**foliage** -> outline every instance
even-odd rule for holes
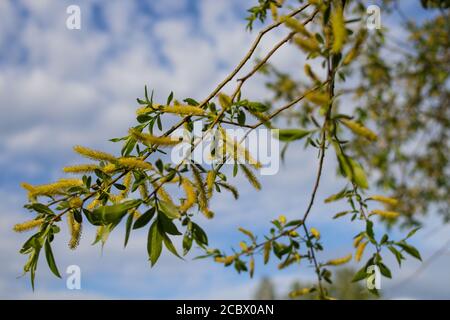
[[[40,251],[43,247],[49,267],[55,275],[60,276],[50,247],[59,231],[59,223],[64,218],[68,219],[72,235],[68,246],[75,249],[81,234],[81,225],[89,224],[98,227],[95,242],[104,244],[111,232],[124,220],[126,229],[124,243],[126,247],[133,230],[148,228],[147,252],[151,266],[155,265],[164,249],[180,258],[190,252],[195,243],[205,253],[198,258],[211,258],[216,262],[253,276],[258,255],[265,264],[277,260],[279,269],[304,263],[314,268],[318,282],[301,291],[321,299],[332,298],[333,291],[324,283],[332,283],[332,269],[353,259],[353,254],[324,261],[319,261],[317,253],[324,250],[325,241],[319,230],[309,227],[308,216],[312,214],[322,175],[325,155],[337,158],[339,175],[348,183],[345,188],[327,198],[327,203],[345,199],[349,210],[335,214],[335,218],[347,219],[361,227],[354,240],[355,261],[361,262],[361,269],[353,276],[353,282],[367,278],[366,266],[377,265],[385,278],[393,275],[383,260],[386,253],[394,255],[400,265],[407,255],[421,260],[419,251],[408,242],[415,229],[401,239],[392,239],[386,234],[375,234],[374,225],[385,222],[391,224],[412,213],[407,204],[410,199],[401,195],[372,195],[369,191],[373,181],[371,170],[377,168],[381,173],[378,183],[395,178],[389,154],[401,155],[395,145],[405,143],[409,140],[395,135],[399,125],[386,114],[395,107],[393,117],[421,103],[388,104],[386,89],[396,77],[410,75],[414,90],[426,83],[426,88],[416,100],[428,94],[439,100],[449,70],[417,74],[399,66],[403,72],[387,70],[378,54],[380,45],[368,43],[364,7],[360,1],[309,1],[294,9],[282,1],[260,0],[258,5],[250,9],[249,29],[256,19],[266,22],[269,8],[274,21],[261,30],[244,58],[233,72],[200,102],[188,97],[181,102],[171,93],[164,103],[155,103],[145,87],[144,97],[137,99],[136,123],[124,137],[110,139],[121,146],[120,155],[115,155],[79,146],[73,148],[77,153],[94,161],[88,164],[64,168],[64,172],[81,175],[80,179],[65,179],[46,185],[33,186],[22,184],[29,194],[29,203],[25,207],[36,214],[34,221],[16,225],[16,231],[39,230],[25,242],[20,252],[30,257],[23,270],[30,273],[33,286]],[[262,187],[254,172],[261,166],[244,147],[226,135],[225,128],[231,126],[254,130],[264,125],[275,129],[277,119],[284,115],[292,115],[292,109],[298,124],[294,128],[281,128],[280,140],[287,145],[296,145],[303,140],[307,149],[318,153],[317,174],[308,205],[298,218],[289,222],[283,215],[271,221],[272,227],[261,239],[250,230],[239,228],[245,238],[233,252],[210,248],[207,234],[198,223],[199,213],[212,220],[214,213],[210,207],[211,198],[229,190],[237,199],[239,191],[229,183],[230,174],[222,164],[201,165],[188,158],[176,165],[167,160],[166,150],[180,143],[180,139],[169,136],[177,129],[183,127],[192,134],[195,122],[202,121],[204,131],[200,138],[187,141],[193,151],[212,129],[218,129],[220,147],[212,150],[211,157],[233,160],[233,177],[240,173],[258,190]],[[290,75],[281,73],[267,62],[279,48],[289,42],[292,50],[301,50],[309,61],[303,68],[310,79],[309,83],[296,83]],[[340,111],[343,86],[347,76],[361,58],[364,78],[359,89],[364,88],[367,107],[344,112]],[[274,28],[283,28],[289,33],[245,75],[238,79],[235,90],[228,95],[222,90],[242,69],[253,55],[262,38]],[[414,42],[431,42],[436,49],[429,52],[419,51],[407,63],[421,59],[415,66],[430,68],[423,59],[438,61],[449,57],[440,55],[440,47],[448,44],[448,32],[435,30],[431,25],[418,27]],[[264,71],[276,79],[267,85],[275,94],[274,102],[285,102],[277,109],[263,101],[253,101],[241,95],[241,88],[257,71]],[[440,155],[431,170],[445,162],[445,150],[438,146],[435,151]],[[406,127],[418,124],[413,109]],[[182,238],[182,253],[175,246],[173,240],[177,237]],[[387,153],[385,161],[373,162],[380,153]],[[169,128],[169,116],[182,118]],[[448,188],[448,182],[437,179],[439,187]],[[390,183],[387,191],[397,190],[398,184]],[[179,187],[182,193],[170,191],[171,186]],[[448,116],[441,114],[443,122],[448,126]],[[369,203],[379,204],[377,208],[369,210]],[[374,41],[383,41],[381,32]],[[369,246],[372,252],[363,257]],[[428,196],[427,201],[438,200]],[[384,121],[392,121],[388,127]]]

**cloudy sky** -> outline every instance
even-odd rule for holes
[[[53,277],[42,258],[38,270],[36,291],[31,291],[28,277],[19,278],[25,258],[17,253],[27,235],[12,233],[13,224],[30,218],[29,213],[22,208],[27,196],[18,184],[23,181],[39,184],[62,177],[61,167],[81,160],[71,152],[73,145],[78,144],[117,152],[117,147],[106,140],[124,134],[134,122],[135,98],[142,96],[144,84],[155,90],[155,100],[163,101],[172,90],[179,99],[190,97],[200,100],[206,96],[242,58],[255,34],[245,30],[245,9],[257,1],[223,0],[108,1],[4,0],[0,2],[0,183],[0,297],[9,299],[86,298],[164,299],[169,298],[251,298],[261,277],[269,276],[274,280],[280,293],[288,291],[290,283],[295,279],[308,280],[313,276],[307,264],[278,272],[275,264],[264,267],[258,264],[254,280],[206,260],[192,260],[196,252],[183,261],[165,253],[154,268],[150,268],[146,252],[146,234],[144,230],[133,233],[128,248],[123,250],[124,227],[119,227],[111,236],[102,254],[99,247],[90,245],[94,235],[93,228],[86,228],[79,249],[70,252],[66,243],[68,237],[65,228],[55,243],[55,256],[62,272],[70,265],[79,265],[82,271],[82,290],[67,290],[65,281]],[[288,160],[277,175],[262,177],[263,191],[255,192],[243,181],[237,179],[242,198],[236,202],[228,195],[219,196],[212,204],[217,217],[211,221],[200,218],[199,222],[209,233],[211,246],[229,249],[241,237],[238,226],[253,230],[261,235],[270,228],[268,221],[282,214],[294,220],[305,209],[316,170],[315,154],[299,148],[290,150]],[[430,264],[419,276],[405,283],[401,283],[421,265],[409,259],[400,270],[391,258],[387,259],[395,276],[394,281],[382,280],[382,293],[388,298],[449,298],[450,275],[446,269],[450,262],[449,252]],[[352,238],[362,226],[345,220],[336,222],[331,220],[332,215],[345,207],[341,205],[323,205],[323,200],[346,183],[336,177],[334,159],[326,159],[325,174],[319,193],[317,205],[310,216],[310,225],[321,230],[326,251],[338,257],[349,253]],[[446,241],[449,228],[441,227],[440,220],[431,216],[426,221],[426,227],[413,241],[426,260]],[[284,48],[273,58],[273,63],[283,69],[300,68],[304,58],[296,49]],[[66,8],[73,3],[81,7],[81,30],[67,30],[66,25]],[[243,95],[250,97],[266,97],[262,80],[258,78],[243,89]],[[286,33],[276,30],[269,35],[257,52],[259,56]],[[397,20],[393,17],[384,22],[394,30],[398,30]],[[419,14],[412,7],[404,7],[406,14]]]

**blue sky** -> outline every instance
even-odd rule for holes
[[[12,233],[12,224],[29,218],[29,213],[22,208],[27,195],[19,186],[19,182],[42,183],[62,177],[61,167],[82,160],[72,154],[72,146],[78,144],[114,151],[118,148],[106,141],[112,137],[121,136],[134,121],[135,98],[143,95],[144,84],[155,90],[155,99],[163,101],[172,89],[177,98],[191,97],[199,100],[207,95],[242,58],[255,34],[245,30],[245,9],[256,1],[221,0],[107,1],[6,0],[0,2],[0,189],[0,298],[16,299],[39,298],[135,298],[139,299],[192,298],[250,298],[261,277],[271,275],[281,292],[288,292],[290,282],[296,279],[307,281],[313,277],[307,263],[278,273],[275,264],[264,267],[258,264],[254,280],[206,260],[191,261],[195,254],[181,261],[165,253],[154,268],[149,267],[145,250],[146,231],[134,233],[126,250],[122,248],[124,229],[120,227],[111,236],[102,254],[99,247],[90,246],[95,230],[86,227],[79,248],[72,252],[66,246],[67,233],[64,227],[55,245],[56,259],[63,273],[67,265],[78,264],[82,271],[82,291],[67,291],[64,280],[53,278],[42,258],[38,271],[36,292],[32,293],[27,277],[16,279],[26,258],[17,253],[26,235]],[[229,196],[218,197],[212,205],[217,216],[213,221],[199,220],[209,234],[212,247],[228,248],[241,238],[238,225],[253,230],[262,235],[269,227],[268,221],[282,214],[294,220],[305,208],[316,169],[315,153],[292,147],[287,162],[278,175],[262,177],[263,191],[256,192],[240,179],[236,181],[241,193],[240,201],[235,201]],[[330,157],[325,164],[325,176],[320,189],[316,209],[311,213],[310,224],[321,230],[326,251],[338,257],[349,252],[352,238],[362,227],[344,220],[335,223],[331,218],[343,205],[323,205],[323,199],[343,186],[344,182],[334,175],[335,161]],[[450,258],[448,253],[427,268],[418,278],[395,290],[389,289],[418,268],[418,263],[409,260],[399,271],[392,259],[388,260],[397,278],[383,282],[383,291],[387,297],[420,298],[443,298],[449,296],[450,277],[446,271]],[[426,259],[445,241],[449,228],[442,228],[430,235],[429,231],[441,224],[438,218],[431,216],[426,220],[426,228],[414,240]],[[296,63],[299,71],[305,57],[291,48],[283,48],[273,59],[273,63],[286,70]],[[69,30],[65,27],[66,7],[71,4],[81,5],[82,30]],[[242,91],[248,97],[266,97],[262,79],[258,77]],[[266,37],[256,55],[261,55],[284,32],[276,31]],[[386,21],[398,37],[402,36],[395,17]],[[421,11],[405,7],[406,14],[417,14]]]

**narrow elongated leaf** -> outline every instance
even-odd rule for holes
[[[380,269],[381,274],[386,277],[388,278],[392,278],[392,275],[390,270],[387,266],[380,262],[378,265],[378,266]]]
[[[281,141],[286,142],[290,142],[295,140],[299,140],[311,133],[311,131],[300,129],[280,129],[278,133],[278,139]]]
[[[126,229],[124,243],[124,247],[126,247],[128,242],[132,227],[133,223],[134,214],[132,213],[130,213],[127,219],[126,224]]]
[[[159,213],[158,218],[159,227],[162,233],[166,233],[172,235],[181,235],[182,233],[180,232],[172,221],[171,219],[167,218],[165,214],[160,214]]]
[[[103,206],[96,209],[88,214],[85,210],[85,214],[90,223],[97,226],[104,226],[112,223],[117,224],[130,209],[135,208],[142,202],[139,200],[130,200],[121,203],[109,206]]]
[[[191,234],[190,233],[186,233],[183,238],[183,255],[186,255],[190,250],[192,246],[193,240],[193,238]]]
[[[57,267],[54,257],[51,247],[49,240],[45,241],[45,254],[48,265],[53,274],[59,278],[61,278],[61,276]]]
[[[355,274],[352,280],[352,282],[356,282],[364,279],[367,278],[368,275],[366,271],[366,266],[364,266]]]
[[[169,251],[176,256],[181,259],[183,259],[178,253],[175,247],[170,239],[167,235],[168,234],[163,234],[163,240],[164,244]]]
[[[202,246],[207,245],[208,245],[208,238],[206,234],[202,228],[196,224],[194,223],[192,223],[192,230],[194,237],[194,238],[198,245]]]
[[[163,237],[159,231],[157,225],[157,221],[155,221],[151,226],[149,230],[148,236],[147,249],[150,261],[152,266],[156,263],[162,251],[162,247]]]
[[[143,227],[148,224],[148,223],[153,217],[155,213],[155,209],[156,208],[152,207],[139,217],[135,222],[133,226],[133,229],[138,229]]]
[[[420,254],[418,250],[414,247],[410,245],[405,242],[399,242],[395,244],[397,245],[410,255],[421,261],[422,259]]]
[[[169,218],[172,219],[176,219],[180,217],[180,214],[176,206],[171,203],[161,200],[159,202],[159,207],[162,212]]]

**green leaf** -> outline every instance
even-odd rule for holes
[[[126,190],[127,187],[121,184],[117,183],[113,185],[115,186],[115,187],[120,190]]]
[[[352,280],[352,282],[357,282],[362,280],[366,278],[367,278],[368,275],[366,271],[366,266],[364,266],[358,271],[357,272],[354,276]]]
[[[176,206],[172,203],[167,202],[162,200],[161,200],[157,203],[159,204],[159,208],[167,217],[171,219],[175,219],[180,217],[180,214]]]
[[[264,264],[267,264],[270,258],[270,254],[272,247],[272,243],[271,241],[267,241],[264,246],[264,252],[263,257],[264,255]]]
[[[399,265],[400,267],[401,265],[401,263],[404,258],[402,254],[394,247],[392,246],[388,246],[388,248],[392,253],[395,257]]]
[[[162,247],[163,237],[158,229],[157,221],[155,221],[151,226],[149,229],[147,247],[149,258],[152,267],[155,263],[156,263],[162,251]]]
[[[264,112],[268,110],[269,108],[269,106],[265,104],[258,102],[248,102],[243,105],[245,106],[252,111],[259,112]]]
[[[59,278],[61,278],[61,276],[58,270],[54,257],[49,240],[48,240],[46,241],[45,242],[45,254],[48,265],[53,274]]]
[[[368,237],[371,242],[375,241],[374,239],[373,222],[369,220],[367,220],[366,225],[366,233]]]
[[[285,227],[298,226],[302,225],[303,224],[303,220],[299,219],[297,220],[292,220],[288,222],[285,226]]]
[[[183,254],[186,255],[190,250],[192,246],[193,240],[193,239],[192,235],[188,232],[184,235],[183,240],[183,244],[182,242],[183,248]]]
[[[191,98],[187,98],[182,101],[186,102],[188,105],[195,106],[199,105],[199,103],[195,100]]]
[[[165,234],[163,232],[163,240],[164,244],[169,251],[176,256],[181,259],[183,259],[178,253],[172,242],[169,237]]]
[[[49,208],[47,206],[40,203],[35,203],[31,205],[30,204],[29,208],[34,210],[35,211],[39,213],[50,214],[50,215],[55,213]]]
[[[407,239],[411,237],[420,229],[421,229],[421,227],[417,227],[415,228],[409,232],[406,238],[404,239]]]
[[[143,227],[148,224],[148,223],[153,217],[155,213],[155,209],[156,208],[152,207],[139,217],[135,222],[133,226],[133,229],[138,229]]]
[[[128,242],[132,227],[133,223],[134,215],[134,213],[129,213],[129,215],[126,222],[126,230],[124,242],[124,247],[126,247]]]
[[[347,189],[345,188],[343,189],[337,193],[330,196],[323,201],[326,203],[328,203],[336,201],[341,199],[345,197],[347,193]]]
[[[340,212],[334,215],[333,218],[333,219],[337,219],[346,215],[349,213],[353,212],[351,211],[344,211]]]
[[[202,228],[196,224],[192,222],[192,230],[194,238],[198,245],[202,247],[205,245],[208,245],[208,238],[206,234]]]
[[[290,142],[295,140],[299,140],[311,133],[311,131],[300,129],[279,129],[278,132],[278,139],[281,141],[286,142]]]
[[[167,233],[171,235],[181,235],[182,233],[178,231],[177,227],[175,225],[172,221],[171,219],[167,218],[168,217],[164,214],[159,214],[158,217],[158,221],[160,229],[162,233]]]
[[[237,121],[238,119],[238,124],[243,125],[244,125],[246,121],[246,116],[245,114],[241,109],[238,114]]]
[[[141,200],[130,200],[121,203],[109,206],[103,206],[96,209],[91,212],[84,210],[86,217],[91,224],[98,226],[112,224],[117,224],[129,210],[137,207],[141,202]]]
[[[390,270],[387,266],[380,262],[378,265],[378,266],[380,269],[381,274],[386,277],[388,278],[392,278],[392,275]]]
[[[359,163],[352,159],[350,159],[349,158],[351,167],[353,174],[353,180],[359,187],[363,189],[367,189],[368,187],[368,183],[366,175],[362,167]]]
[[[167,106],[170,105],[171,101],[173,100],[173,96],[174,96],[173,92],[170,92],[170,93],[167,99],[167,104],[166,102]]]
[[[406,252],[413,257],[421,261],[422,261],[422,259],[418,250],[414,247],[410,245],[405,242],[397,242],[396,245],[397,245],[403,249]]]

